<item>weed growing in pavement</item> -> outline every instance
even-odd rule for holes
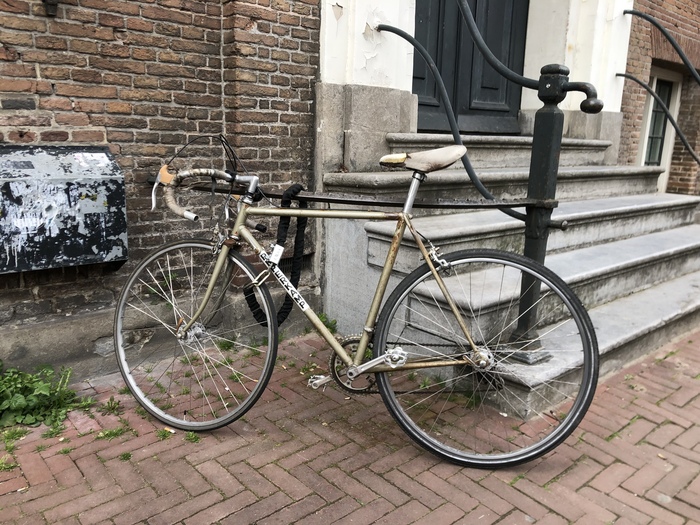
[[[96,439],[105,440],[110,441],[125,434],[129,430],[123,426],[112,429],[106,429],[101,431],[97,434]]]
[[[87,408],[84,400],[67,387],[73,370],[63,367],[58,375],[51,367],[42,368],[34,374],[23,372],[15,368],[6,369],[0,359],[0,427],[10,427],[19,424],[23,425],[36,426],[42,423],[51,426],[64,420],[70,410],[77,408]]]
[[[16,441],[20,440],[29,433],[29,430],[22,428],[14,427],[3,431],[2,436],[2,440],[4,444],[5,449],[9,454],[15,451],[16,445]]]
[[[5,456],[1,456],[0,459],[0,472],[5,472],[10,471],[16,467],[17,467],[17,463],[11,462],[13,458],[11,456],[7,455]]]
[[[172,432],[170,430],[166,429],[160,429],[156,431],[156,436],[157,436],[159,440],[164,440],[169,438],[172,436]]]
[[[191,431],[185,433],[185,438],[184,436],[185,441],[187,441],[191,443],[199,443],[201,440],[200,436],[196,433]]]
[[[129,452],[125,452],[119,455],[119,459],[122,461],[128,461],[132,458],[132,454]]]
[[[41,434],[41,437],[46,438],[51,438],[58,437],[66,428],[64,424],[60,423],[55,423],[47,430]]]
[[[120,405],[120,401],[114,399],[114,396],[110,396],[110,400],[103,404],[97,409],[102,415],[106,415],[110,414],[115,415],[119,415],[124,411]]]

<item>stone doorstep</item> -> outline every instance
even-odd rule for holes
[[[634,235],[639,236],[692,224],[694,211],[700,202],[699,198],[667,194],[635,196],[562,203],[554,212],[554,218],[571,223],[567,231],[551,230],[549,240],[549,252],[554,253],[616,240]],[[524,226],[521,222],[495,210],[459,214],[422,217],[414,218],[414,224],[421,233],[441,247],[443,253],[480,246],[522,252]],[[364,226],[369,238],[368,264],[382,266],[394,228],[393,222],[367,222]],[[397,272],[408,273],[423,261],[412,239],[405,238],[397,263]]]
[[[467,149],[471,163],[477,168],[488,167],[496,160],[500,161],[499,165],[505,167],[529,167],[533,140],[531,136],[513,136],[463,135],[462,140]],[[562,149],[560,159],[560,166],[599,165],[604,163],[606,151],[613,143],[606,140],[564,139],[562,141]],[[447,146],[455,143],[452,134],[403,133],[387,133],[386,140],[392,153],[412,152]]]
[[[590,199],[618,196],[656,193],[659,168],[651,167],[623,166],[587,166],[572,168],[565,167],[559,170],[557,186],[557,197],[558,201],[577,200],[583,195]],[[406,171],[390,172],[377,171],[357,173],[324,173],[323,178],[324,190],[330,192],[364,194],[388,196],[401,199],[405,197],[409,186],[412,174]],[[458,169],[450,169],[438,171],[429,174],[418,195],[418,201],[433,202],[435,198],[462,199],[478,199],[482,198],[469,179],[463,168]],[[529,172],[527,168],[490,168],[477,170],[477,174],[487,189],[496,197],[505,199],[526,197]]]

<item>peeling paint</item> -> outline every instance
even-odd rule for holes
[[[336,20],[338,22],[343,15],[344,7],[340,4],[337,2],[332,5],[332,9]]]
[[[0,273],[4,273],[123,260],[127,259],[127,242],[124,179],[119,168],[105,149],[69,147],[0,147]]]

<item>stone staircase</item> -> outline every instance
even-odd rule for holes
[[[556,197],[561,202],[552,217],[570,223],[567,231],[551,230],[545,264],[567,281],[583,301],[596,327],[604,374],[654,349],[700,321],[700,226],[697,213],[700,197],[657,193],[658,168],[606,165],[607,141],[564,140]],[[365,302],[361,298],[370,297],[394,231],[393,223],[352,221],[340,227],[341,221],[327,221],[326,312],[337,319],[341,331],[354,332],[364,325]],[[443,214],[428,210],[416,210],[414,223],[418,230],[446,253],[459,249],[485,247],[523,252],[524,224],[494,209]],[[505,198],[525,198],[531,142],[529,137],[469,137],[463,137],[473,164],[484,184],[496,197]],[[326,191],[402,197],[407,189],[411,173],[327,173],[323,180]],[[420,198],[427,201],[440,197],[469,199],[479,197],[459,162],[454,168],[431,174],[421,190]],[[392,151],[415,151],[452,143],[451,137],[419,134],[389,134],[386,139]],[[395,275],[390,286],[422,262],[415,244],[407,238],[397,260]],[[361,263],[348,258],[348,253],[363,254]]]

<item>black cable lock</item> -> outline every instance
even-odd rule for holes
[[[305,231],[308,221],[308,217],[298,217],[296,234],[295,234],[290,282],[296,288],[300,280],[304,251]],[[252,285],[245,288],[244,295],[251,312],[258,323],[263,326],[267,326],[266,317],[257,300]],[[281,201],[281,208],[290,208],[293,198],[305,189],[300,184],[293,184],[283,194]],[[277,246],[284,246],[291,221],[291,217],[280,217],[276,242]],[[279,327],[287,318],[293,307],[293,299],[287,294],[283,304],[277,313],[277,322]],[[299,201],[299,208],[308,208],[308,204],[304,201]]]

